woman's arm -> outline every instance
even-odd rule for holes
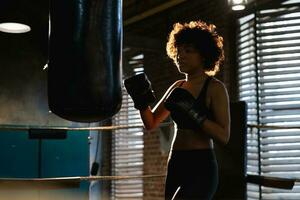
[[[145,110],[140,111],[140,115],[143,122],[144,126],[146,130],[152,130],[158,127],[160,123],[168,117],[169,113],[169,111],[164,107],[163,102],[159,102],[156,109],[152,111],[150,108],[150,106]]]
[[[215,121],[209,120],[208,119],[204,121],[201,128],[207,135],[215,140],[220,143],[224,145],[228,143],[230,136],[230,118],[229,99],[228,94],[226,88],[222,82],[218,81],[214,81],[211,85],[211,106]]]
[[[165,93],[163,96],[153,109],[151,110],[150,106],[144,110],[140,111],[140,115],[144,125],[145,129],[150,130],[152,130],[158,127],[160,123],[168,117],[170,113],[165,107],[164,104],[164,102],[166,98],[172,90],[173,89],[177,86],[179,81],[178,81],[169,87],[169,88]]]

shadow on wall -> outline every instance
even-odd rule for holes
[[[49,1],[28,0],[24,1],[20,0],[13,1],[7,0],[0,0],[0,22],[17,22],[26,24],[31,27],[31,31],[26,33],[14,34],[0,32],[0,66],[1,70],[0,77],[0,124],[29,125],[70,126],[79,124],[62,119],[51,113],[49,113],[47,95],[47,72],[43,70],[48,58],[49,13]]]
[[[18,0],[14,1],[5,0],[1,0],[0,5],[0,22],[17,22],[26,24],[31,27],[31,31],[26,33],[18,34],[13,34],[0,32],[0,65],[1,69],[0,78],[0,124],[16,124],[43,125],[60,123],[65,124],[68,123],[48,113],[46,83],[46,72],[42,70],[47,61],[48,49],[48,15],[49,5],[48,1],[38,1],[34,0],[22,1]]]
[[[22,34],[15,34],[1,33],[0,31],[0,64],[1,68],[0,79],[0,124],[9,124],[20,125],[24,124],[29,125],[53,125],[57,126],[64,125],[71,125],[75,123],[60,118],[53,114],[49,113],[47,95],[47,72],[43,69],[47,61],[47,51],[34,44],[37,42],[44,42],[45,47],[47,44],[47,40],[41,41],[43,40],[35,41],[35,32],[30,32]],[[48,34],[48,29],[44,30],[45,34]]]

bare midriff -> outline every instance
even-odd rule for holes
[[[175,129],[175,140],[172,145],[172,150],[186,150],[205,149],[213,149],[213,143],[212,139],[204,135],[203,133],[199,132],[189,129]]]

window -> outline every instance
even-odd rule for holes
[[[114,131],[112,137],[112,175],[119,176],[136,176],[143,175],[143,150],[144,146],[143,135],[143,127],[139,128],[135,128],[119,129]],[[143,200],[143,179],[129,179],[127,180],[122,180],[112,181],[112,194],[111,196],[113,200],[123,199],[134,200]],[[126,91],[124,86],[122,90],[123,94],[122,106],[120,111],[113,119],[113,125],[130,125],[143,124],[140,118],[139,111],[134,108],[134,105],[132,100]],[[143,72],[143,66],[142,62],[143,58],[143,54],[139,54],[139,55],[132,57],[128,64],[132,67],[133,74],[137,74]]]
[[[252,14],[243,17],[238,20],[239,25],[237,41],[237,55],[239,66],[239,90],[240,100],[246,101],[248,106],[248,124],[260,125],[293,126],[300,126],[300,1],[286,1],[278,8],[274,8],[259,10]],[[300,129],[274,129],[266,128],[252,129],[248,128],[247,137],[247,174],[258,174],[268,176],[294,178],[300,178]],[[300,186],[297,182],[292,190],[285,190],[265,187],[249,184],[247,186],[247,199],[282,199],[287,200],[291,199],[300,200]]]

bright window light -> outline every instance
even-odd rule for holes
[[[233,7],[232,5],[232,10],[236,11],[243,10],[245,9],[245,5],[234,5]]]
[[[0,23],[0,30],[1,32],[10,33],[25,33],[30,31],[32,29],[27,25],[19,23],[14,23],[10,22],[8,23]]]
[[[300,178],[300,136],[298,128],[300,124],[300,27],[300,5],[296,5],[275,6],[262,10],[257,8],[250,16],[242,17],[239,21],[237,28],[237,50],[239,94],[239,99],[247,102],[247,124],[253,124],[275,126],[283,127],[281,129],[272,129],[264,128],[256,129],[248,128],[246,139],[247,159],[246,168],[246,174],[258,174],[278,177],[295,178]],[[260,197],[264,199],[300,199],[300,194],[294,189],[291,191],[285,191],[274,188],[270,190],[259,186],[247,185],[247,199],[256,199]],[[291,130],[285,129],[284,127],[292,127],[296,127]],[[300,3],[300,0],[297,0],[293,3]]]
[[[228,0],[229,5],[230,5],[232,10],[235,11],[237,11],[244,10],[247,4],[247,0]]]

